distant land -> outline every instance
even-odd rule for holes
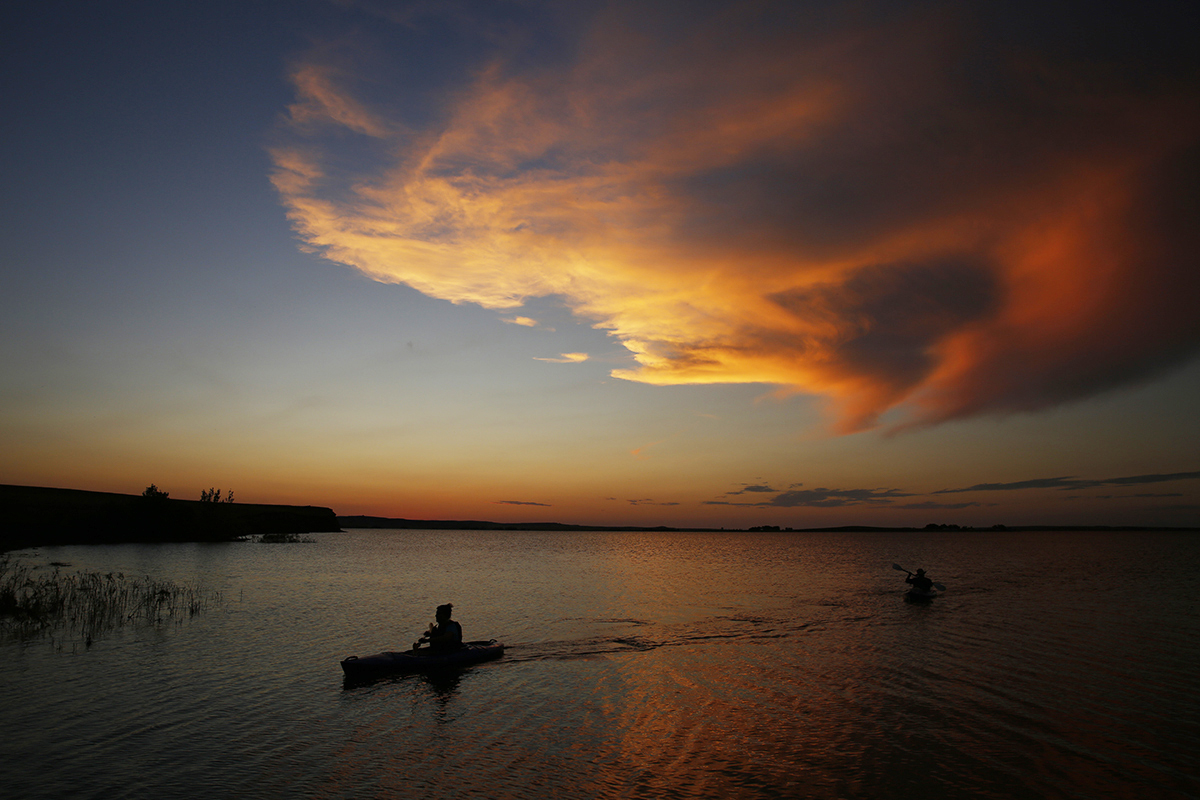
[[[664,526],[645,527],[631,526],[606,526],[584,525],[550,522],[499,523],[490,521],[468,520],[418,520],[358,515],[360,516],[337,516],[341,528],[371,529],[474,530],[547,531],[711,531],[725,530],[718,528],[675,528]]]
[[[337,517],[332,509],[324,507],[198,501],[90,491],[0,484],[0,552],[50,545],[173,542],[224,542],[254,535],[341,531],[345,528],[389,530],[406,529],[437,530],[699,532],[877,532],[920,533],[938,531],[1196,531],[1200,528],[1133,526],[997,526],[974,528],[967,526],[930,524],[923,527],[848,526],[797,528],[763,525],[746,529],[656,526],[608,526],[545,522],[503,523],[479,520],[420,520],[359,515]]]
[[[333,509],[320,507],[210,502],[66,489],[5,485],[0,484],[0,551],[64,544],[99,544],[149,542],[231,541],[251,535],[340,531]]]
[[[747,529],[655,526],[651,527],[582,525],[551,522],[502,523],[473,520],[418,520],[358,515],[336,517],[342,528],[371,529],[479,530],[544,531],[610,531],[751,532],[915,532],[952,531],[973,532],[1008,531],[1198,531],[1200,528],[1157,527],[1147,526],[1053,526],[1047,525],[1013,526],[998,525],[983,527],[962,526],[951,524],[929,524],[923,527],[871,526],[854,525],[808,528],[798,528],[769,525],[755,526]]]

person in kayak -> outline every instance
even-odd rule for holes
[[[916,589],[927,594],[932,591],[933,584],[932,580],[926,577],[924,569],[918,569],[915,575],[911,574],[906,577],[905,582],[912,585]]]
[[[458,649],[462,647],[463,637],[461,625],[457,621],[451,620],[452,604],[448,603],[437,607],[435,616],[436,622],[431,624],[427,633],[414,643],[412,650],[416,651],[422,643],[428,643],[429,647],[426,652],[444,652]]]

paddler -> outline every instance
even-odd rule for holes
[[[436,622],[431,624],[427,633],[413,644],[413,651],[417,651],[422,643],[428,643],[429,647],[425,652],[444,652],[458,649],[462,647],[463,637],[461,624],[451,619],[453,607],[451,603],[437,606],[435,616]]]
[[[911,572],[906,578],[905,582],[912,585],[918,590],[927,593],[932,591],[933,583],[925,574],[925,570],[919,568],[914,576]]]

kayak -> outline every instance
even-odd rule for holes
[[[466,642],[462,648],[444,653],[436,653],[426,650],[421,651],[383,652],[363,657],[351,656],[339,662],[346,677],[367,677],[390,673],[407,673],[424,672],[446,668],[461,667],[501,657],[504,651],[504,645],[493,640]]]
[[[926,602],[938,597],[938,592],[932,589],[928,590],[922,590],[914,587],[909,589],[905,593],[905,600],[913,602]]]

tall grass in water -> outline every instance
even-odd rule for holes
[[[154,580],[150,578],[128,578],[120,573],[86,573],[62,574],[59,564],[47,575],[4,554],[0,554],[0,633],[24,638],[38,634],[66,630],[79,635],[88,646],[100,633],[131,623],[158,623],[195,616],[221,600],[220,592],[206,592],[196,585]]]
[[[289,544],[294,543],[313,543],[316,541],[310,537],[301,535],[296,533],[268,533],[257,536],[256,540],[260,543],[268,543],[272,544],[281,543]]]

